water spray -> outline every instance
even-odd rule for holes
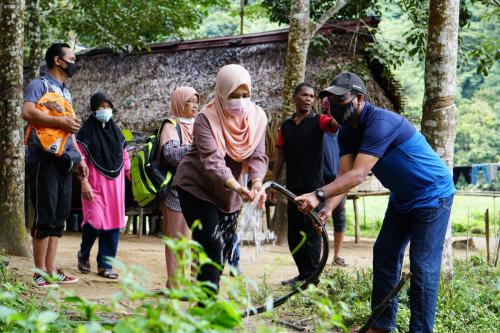
[[[314,225],[316,229],[320,231],[323,249],[318,266],[311,276],[299,286],[295,287],[286,295],[278,299],[273,301],[272,307],[275,308],[283,304],[294,295],[307,288],[309,284],[317,282],[326,265],[328,259],[330,243],[327,231],[324,224],[323,224],[314,211],[311,211],[306,214]],[[411,273],[403,273],[399,282],[380,303],[373,309],[371,314],[363,326],[359,329],[358,333],[366,333],[375,321],[400,292],[411,276]],[[301,203],[295,201],[296,195],[281,185],[274,182],[266,182],[263,187],[264,189],[269,187],[274,189],[285,195],[288,200],[299,206]],[[269,306],[264,305],[253,309],[249,309],[243,314],[246,316],[250,316],[262,313],[269,310]]]
[[[272,307],[275,308],[283,304],[294,295],[298,293],[302,290],[305,290],[309,284],[317,282],[326,265],[328,259],[330,243],[327,231],[324,225],[313,210],[306,214],[314,225],[317,230],[319,230],[322,238],[322,245],[323,249],[318,266],[314,272],[299,286],[294,287],[289,293],[280,298],[273,301]],[[286,196],[288,200],[300,206],[299,202],[295,201],[296,195],[281,185],[274,182],[267,182],[264,186],[264,188],[270,187],[276,190]],[[263,305],[253,309],[249,309],[243,314],[246,316],[250,316],[268,311],[270,307]]]

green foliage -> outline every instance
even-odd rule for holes
[[[498,315],[500,308],[500,290],[498,286],[500,279],[499,271],[487,265],[481,257],[474,257],[471,263],[457,261],[455,267],[455,275],[449,283],[440,285],[436,317],[434,331],[439,332],[491,332],[491,328],[500,327],[500,319]],[[324,273],[319,287],[314,289],[316,300],[319,294],[324,299],[328,300],[328,309],[337,308],[344,316],[344,325],[353,328],[361,326],[370,314],[370,303],[372,279],[372,271],[358,270],[353,273],[349,273],[342,269],[329,267]],[[408,284],[400,294],[398,315],[395,332],[407,332],[410,316],[408,290]],[[295,297],[286,307],[300,309],[305,314],[314,312],[321,308],[321,302],[308,302],[309,294]],[[278,316],[284,314],[278,308]]]
[[[17,298],[27,291],[20,283],[12,284],[12,277],[2,279],[0,315],[0,330],[12,332],[100,332],[108,330],[121,333],[138,332],[232,332],[242,325],[242,313],[247,305],[246,291],[242,286],[241,282],[223,278],[223,282],[227,290],[227,296],[214,294],[213,285],[192,280],[179,272],[175,280],[176,288],[157,291],[150,290],[144,287],[145,276],[143,267],[136,266],[128,268],[114,259],[113,266],[121,272],[122,291],[114,295],[112,304],[108,305],[95,303],[74,294],[64,289],[60,290],[61,294],[51,299],[56,305],[49,309],[34,302],[37,298],[33,297],[26,304]],[[191,263],[196,273],[203,264],[213,264],[202,251],[198,243],[185,239],[178,241],[166,238],[165,243],[174,251],[182,266]],[[192,306],[186,306],[182,299],[188,299]],[[39,295],[41,304],[44,296]]]
[[[492,67],[500,60],[500,40],[499,36],[500,30],[498,27],[500,15],[500,6],[487,1],[471,0],[471,5],[463,10],[467,11],[467,15],[468,20],[461,25],[461,42],[462,47],[459,54],[464,55],[459,58],[461,62],[459,66],[464,66],[471,65],[476,68],[476,73],[484,76],[488,76]]]
[[[475,48],[481,48],[482,42],[495,39],[498,44],[500,34],[498,22],[498,18],[491,15],[499,10],[475,1],[470,3],[467,7],[462,8],[461,15],[467,18],[467,24],[462,23],[460,30],[461,42],[459,50],[461,54],[457,71],[457,93],[455,102],[457,107],[456,122],[455,165],[469,165],[473,163],[486,163],[499,161],[499,155],[500,136],[494,134],[497,127],[500,115],[500,110],[496,105],[498,92],[500,69],[498,61],[490,67],[481,65],[482,58],[478,55],[470,56]],[[415,57],[411,57],[404,51],[386,52],[384,48],[387,43],[394,43],[396,47],[406,48],[405,38],[402,32],[414,29],[414,25],[410,18],[394,4],[389,6],[384,10],[380,25],[380,29],[376,34],[377,43],[368,47],[373,56],[380,59],[393,73],[402,86],[403,95],[405,98],[404,113],[413,123],[419,129],[420,123],[424,90],[424,62]],[[486,48],[481,51],[484,57],[496,57],[496,52],[490,51]],[[486,76],[486,67],[490,75]],[[404,60],[400,65],[399,59]]]
[[[26,332],[73,332],[84,333],[109,331],[118,333],[151,332],[246,332],[241,314],[249,306],[246,286],[254,283],[241,275],[237,279],[222,276],[225,294],[214,295],[209,285],[192,280],[179,273],[175,281],[176,287],[172,289],[150,290],[145,287],[145,272],[143,267],[135,266],[127,268],[115,259],[113,266],[120,270],[122,291],[114,295],[111,304],[94,303],[65,289],[35,294],[2,267],[0,269],[0,331],[17,333]],[[325,332],[359,326],[370,315],[371,271],[359,270],[350,273],[340,269],[327,267],[318,286],[312,286],[294,297],[287,303],[264,316],[279,319],[292,313],[295,318],[307,318],[316,332]],[[497,315],[500,309],[500,271],[490,267],[482,257],[472,257],[471,263],[457,262],[453,280],[440,287],[435,330],[439,332],[487,332],[489,327],[499,327],[500,319]],[[164,240],[183,265],[191,263],[196,271],[203,264],[211,264],[196,242],[185,239],[179,241],[168,238]],[[407,292],[403,291],[400,296],[400,304],[396,332],[403,332],[407,330],[410,315]],[[273,327],[254,328],[256,332],[271,333],[280,331]],[[267,296],[263,299],[269,301],[269,287],[264,284],[260,287]],[[189,300],[189,304],[185,304],[184,299]]]
[[[51,295],[48,296],[48,300],[42,300],[23,283],[15,280],[15,276],[10,273],[4,266],[0,266],[0,332],[22,333],[29,332],[58,332],[63,331],[70,325],[64,317],[60,317],[58,313],[54,311],[52,304],[53,299]]]
[[[229,13],[225,11],[218,11],[208,15],[206,19],[202,24],[199,29],[198,33],[200,37],[205,37],[209,38],[211,37],[230,36],[238,33],[239,25],[238,19],[237,19]]]
[[[500,112],[497,104],[500,88],[497,82],[496,85],[488,85],[488,88],[483,88],[476,93],[469,99],[462,99],[458,108],[456,129],[457,133],[455,143],[456,156],[455,161],[455,165],[468,165],[480,162],[493,162],[500,161],[500,140],[498,130],[500,127]],[[497,76],[495,81],[499,81]]]
[[[335,15],[332,17],[331,21],[347,19],[355,19],[371,15],[380,16],[380,6],[377,1],[363,0],[351,1]],[[263,0],[263,5],[268,11],[271,21],[283,24],[289,24],[290,8],[290,0]],[[336,4],[337,0],[310,0],[310,18],[316,21],[321,17],[323,13]]]
[[[162,41],[166,39],[181,38],[186,30],[193,30],[197,28],[208,11],[209,6],[223,6],[228,4],[227,0],[193,0],[175,1],[165,0],[143,1],[99,0],[94,1],[82,0],[60,1],[42,1],[42,22],[44,22],[44,39],[51,39],[74,40],[86,47],[110,47],[116,50],[125,50],[129,51],[135,48],[143,47],[146,43]]]
[[[232,1],[231,6],[223,7],[212,7],[210,14],[205,18],[198,29],[190,34],[192,38],[206,38],[236,35],[240,33],[240,8],[239,1]],[[279,24],[273,23],[268,19],[266,10],[262,5],[262,1],[254,1],[245,5],[244,14],[244,34],[265,31],[275,30],[280,28]]]

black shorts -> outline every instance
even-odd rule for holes
[[[72,174],[62,174],[56,167],[57,162],[55,157],[43,156],[38,162],[26,164],[26,174],[28,181],[32,204],[34,209],[34,220],[31,232],[32,237],[39,238],[43,238],[51,236],[61,237],[65,222],[69,215],[71,207]]]

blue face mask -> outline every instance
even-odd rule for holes
[[[95,115],[96,119],[103,123],[106,123],[111,119],[112,115],[112,109],[110,108],[106,108],[104,109],[100,109],[96,110]]]

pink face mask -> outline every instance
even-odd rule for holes
[[[224,110],[230,114],[237,117],[242,115],[246,112],[248,111],[251,101],[250,103],[250,98],[241,98],[239,99],[231,99],[227,100],[225,109]]]

